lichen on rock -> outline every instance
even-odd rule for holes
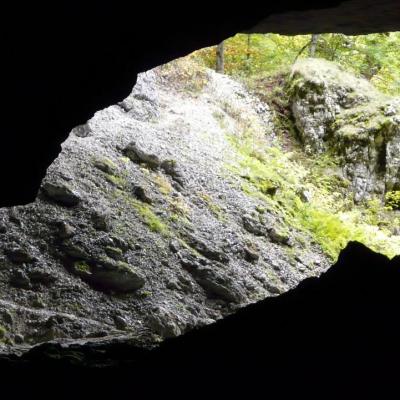
[[[376,194],[383,196],[385,192],[400,187],[400,99],[391,98],[381,93],[366,80],[352,75],[333,63],[322,59],[307,59],[297,62],[293,67],[290,80],[291,90],[291,107],[298,132],[307,152],[312,154],[330,152],[341,160],[344,176],[351,181],[355,201],[359,202]]]

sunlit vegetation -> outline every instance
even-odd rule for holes
[[[340,34],[324,34],[318,35],[313,56],[323,58],[337,63],[356,75],[367,79],[383,92],[394,95],[400,94],[400,57],[398,57],[398,50],[400,42],[400,32],[353,36],[348,36]],[[310,57],[312,35],[285,36],[274,34],[238,34],[224,42],[224,65],[226,74],[244,79],[266,77],[287,71],[298,58]],[[216,55],[215,46],[197,51],[194,55],[210,68],[214,68],[216,64]]]
[[[283,216],[287,225],[309,233],[330,257],[334,260],[350,240],[360,241],[372,249],[383,253],[391,257],[397,254],[400,248],[400,237],[392,235],[392,231],[399,225],[399,218],[391,215],[390,210],[378,201],[370,201],[360,205],[354,205],[351,194],[348,189],[348,182],[334,172],[338,167],[332,158],[327,154],[317,157],[308,157],[307,162],[301,151],[283,152],[281,143],[277,142],[272,146],[255,132],[253,136],[246,135],[245,137],[229,136],[230,143],[237,150],[238,160],[227,167],[242,177],[242,188],[244,192],[261,200],[265,203],[266,208]],[[310,198],[306,200],[304,194],[310,192]]]

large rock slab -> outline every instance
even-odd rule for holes
[[[338,158],[343,167],[344,176],[350,181],[356,203],[373,195],[383,195],[386,191],[400,190],[400,99],[387,96],[379,92],[365,79],[357,78],[334,63],[320,59],[306,59],[297,62],[293,67],[290,79],[291,91],[291,107],[296,126],[305,149],[309,153],[316,154],[329,153]]]

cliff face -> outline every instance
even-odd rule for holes
[[[291,82],[292,97],[291,101],[294,119],[306,151],[310,153],[320,153],[329,152],[340,159],[344,175],[350,181],[356,202],[370,198],[373,194],[383,196],[387,191],[399,190],[400,186],[400,99],[385,96],[379,92],[366,80],[357,78],[341,69],[333,63],[320,59],[309,59],[296,63],[292,71]]]
[[[60,340],[124,335],[143,345],[151,345],[166,337],[177,336],[192,328],[211,323],[245,305],[286,291],[308,276],[316,276],[328,268],[330,260],[308,233],[287,223],[278,203],[273,208],[265,204],[265,196],[273,197],[281,188],[271,180],[257,180],[263,193],[259,197],[244,188],[244,183],[253,184],[252,171],[243,164],[243,155],[236,143],[244,139],[256,151],[261,140],[266,150],[273,148],[275,137],[272,111],[235,81],[206,69],[192,67],[189,61],[178,61],[141,74],[130,96],[119,104],[97,112],[88,123],[74,129],[63,146],[61,154],[49,168],[35,203],[0,210],[0,345],[7,351],[54,339]]]

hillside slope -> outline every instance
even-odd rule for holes
[[[331,260],[308,231],[289,223],[286,209],[281,206],[279,197],[291,183],[289,170],[296,164],[285,164],[286,157],[279,149],[274,128],[273,114],[267,106],[248,93],[243,86],[227,77],[193,65],[187,60],[181,60],[142,74],[130,96],[119,104],[98,112],[88,123],[73,130],[56,160],[49,168],[36,201],[31,205],[0,210],[0,344],[4,351],[21,351],[34,344],[52,340],[124,336],[143,346],[151,345],[167,337],[179,335],[193,328],[210,323],[252,302],[287,291],[308,276],[316,276],[328,268]],[[265,169],[265,156],[272,169]],[[294,171],[297,180],[304,172]]]

